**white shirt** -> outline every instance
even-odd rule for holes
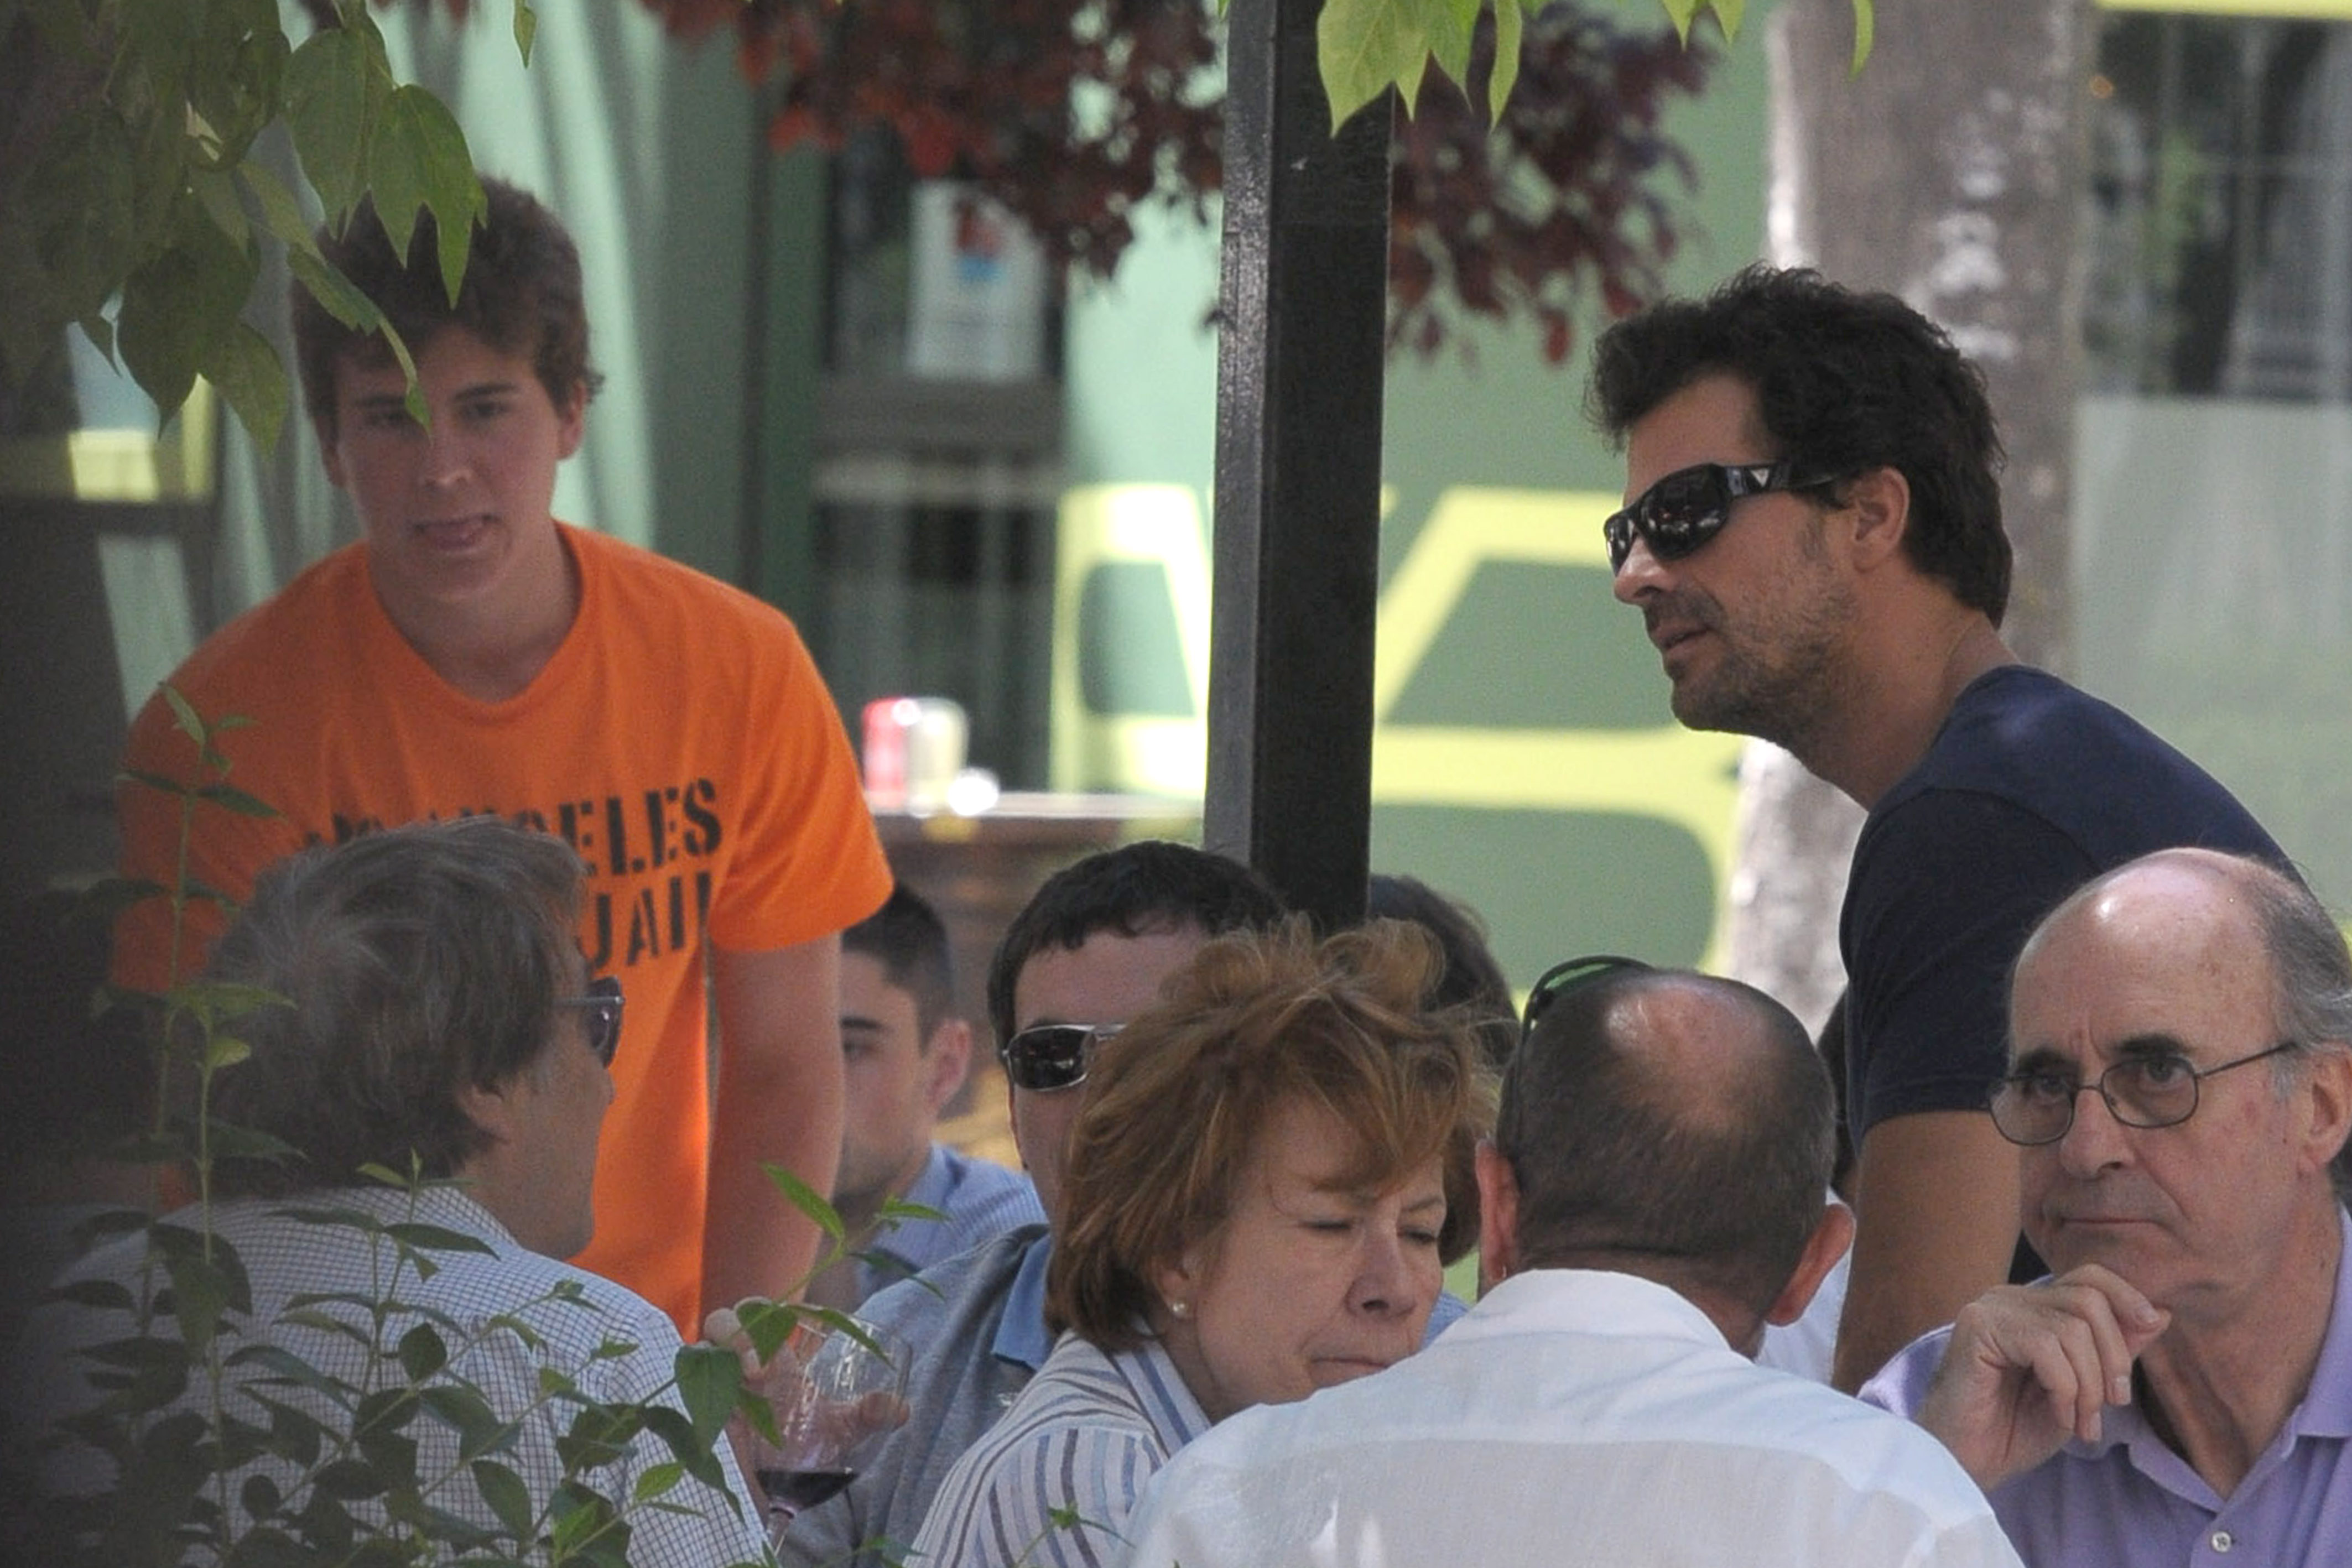
[[[1143,1494],[1129,1527],[1132,1567],[1414,1568],[1434,1563],[1589,1568],[2014,1568],[2018,1563],[1979,1490],[1933,1437],[1829,1388],[1757,1365],[1732,1350],[1705,1314],[1666,1288],[1626,1275],[1582,1270],[1533,1270],[1505,1281],[1427,1349],[1384,1372],[1289,1405],[1243,1411],[1174,1456]]]

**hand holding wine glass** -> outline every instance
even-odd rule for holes
[[[830,1499],[848,1484],[873,1445],[908,1418],[904,1393],[911,1352],[902,1338],[861,1322],[852,1330],[807,1320],[795,1326],[761,1378],[775,1417],[777,1442],[755,1434],[751,1442],[755,1472],[774,1512],[787,1522],[795,1512]]]

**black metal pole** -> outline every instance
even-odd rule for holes
[[[1391,98],[1377,100],[1333,135],[1315,62],[1317,0],[1234,0],[1230,9],[1213,561],[1213,606],[1204,842],[1258,869],[1297,907],[1328,929],[1362,919],[1369,866],[1370,758],[1387,247]]]

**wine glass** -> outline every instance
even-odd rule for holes
[[[795,1325],[774,1359],[779,1374],[767,1378],[779,1440],[753,1435],[755,1472],[779,1529],[800,1511],[822,1503],[846,1487],[881,1437],[907,1419],[905,1391],[911,1352],[902,1337],[854,1319],[855,1330],[808,1318]]]

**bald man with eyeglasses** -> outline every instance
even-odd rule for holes
[[[1683,724],[1772,740],[1867,811],[1852,862],[1839,936],[1846,973],[1847,1114],[1855,1147],[1856,1234],[1832,1378],[1847,1390],[1990,1285],[2039,1269],[2017,1246],[2017,1155],[1985,1115],[1985,1090],[2002,1071],[2002,982],[2032,922],[2086,879],[2150,850],[2189,844],[2284,858],[2256,821],[2214,779],[2125,714],[2018,660],[1999,631],[2011,591],[2012,552],[2000,518],[2000,440],[1979,373],[1940,329],[1894,296],[1850,291],[1807,271],[1754,266],[1703,300],[1668,300],[1613,326],[1598,345],[1591,402],[1597,423],[1626,453],[1628,503],[1603,524],[1617,599],[1641,612]]]
[[[1996,1288],[1904,1353],[1863,1391],[1865,1400],[1908,1415],[1942,1439],[1991,1498],[1998,1517],[2031,1568],[2095,1563],[2117,1568],[2225,1560],[2316,1564],[2352,1558],[2352,1223],[2338,1197],[2352,1116],[2352,955],[2327,913],[2298,882],[2256,862],[2194,850],[2155,853],[2093,882],[2060,906],[2031,936],[2014,976],[2011,1067],[1989,1098],[1994,1126],[2022,1151],[2021,1223],[2056,1275],[2033,1285]]]

